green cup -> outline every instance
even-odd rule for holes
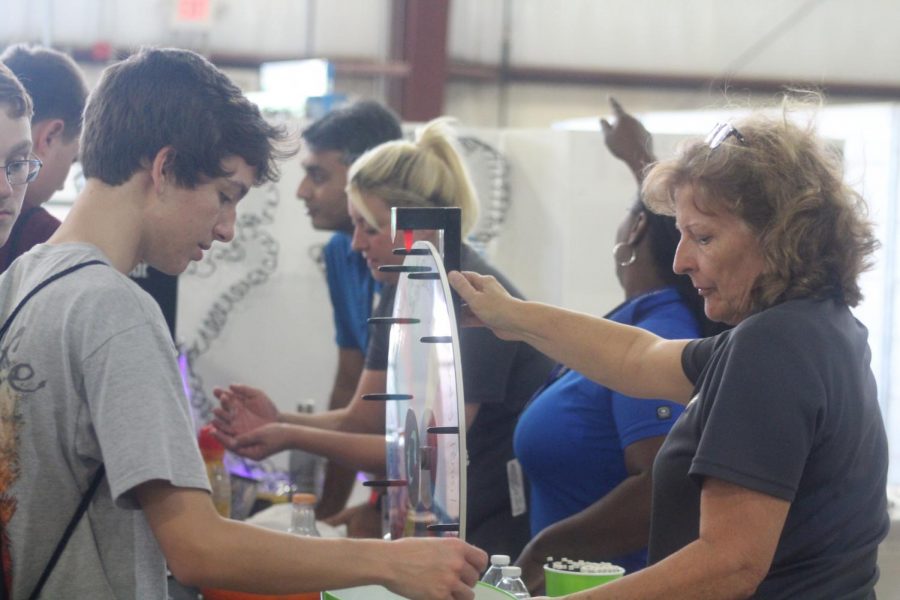
[[[544,565],[545,584],[546,594],[550,597],[558,597],[595,587],[622,577],[626,569],[612,564],[609,569],[599,573],[585,573],[555,569]]]

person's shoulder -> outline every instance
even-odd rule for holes
[[[844,314],[850,314],[845,304],[833,299],[797,299],[780,303],[748,317],[734,328],[732,339],[737,344],[763,345],[774,352],[780,350],[785,352],[798,351],[808,352],[809,350],[830,345],[830,332]]]
[[[21,235],[24,241],[32,245],[46,241],[58,228],[61,222],[42,206],[33,208],[31,214],[25,221],[21,215],[19,220],[23,222],[22,226]]]
[[[42,227],[51,227],[57,228],[61,224],[60,220],[42,206],[35,208],[35,213],[33,218],[37,224],[38,224]]]
[[[333,233],[324,246],[324,250],[327,252],[349,252],[351,249],[351,241],[352,239],[349,233],[341,231]]]
[[[701,331],[699,322],[682,296],[673,288],[665,288],[655,293],[648,294],[645,299],[639,302],[630,313],[632,320],[629,324],[642,328],[669,339],[691,339],[700,337]]]
[[[819,323],[837,308],[837,303],[829,299],[796,299],[780,303],[749,316],[735,328],[739,330],[752,332],[761,330],[786,329],[793,331],[810,327]]]
[[[89,264],[56,279],[34,298],[43,303],[61,302],[65,305],[71,307],[70,314],[86,316],[103,315],[104,319],[111,320],[122,314],[139,314],[141,321],[158,308],[154,300],[128,277],[115,269],[104,254],[95,247],[85,244],[42,244],[27,255],[27,259],[16,263],[22,288],[34,289],[37,285],[76,266],[98,260],[97,264]]]
[[[341,277],[348,273],[355,278],[368,274],[368,268],[365,260],[361,253],[353,250],[351,235],[345,232],[335,232],[329,240],[322,246],[322,255],[329,278]]]

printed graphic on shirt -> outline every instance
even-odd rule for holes
[[[6,589],[11,589],[11,573],[12,559],[10,555],[10,541],[8,537],[8,526],[16,510],[16,499],[11,494],[11,489],[19,474],[18,444],[22,421],[19,405],[24,396],[45,386],[46,381],[38,378],[31,365],[16,358],[15,353],[25,334],[24,328],[20,328],[5,338],[0,346],[0,552]]]

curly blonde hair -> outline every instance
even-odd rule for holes
[[[863,299],[858,280],[859,274],[872,266],[872,253],[878,247],[863,198],[844,182],[841,156],[815,134],[812,122],[802,127],[789,120],[790,109],[786,104],[779,119],[756,114],[733,123],[744,139],[730,137],[713,150],[703,140],[694,140],[681,147],[676,157],[656,164],[647,175],[643,185],[644,200],[653,211],[673,215],[675,191],[684,186],[698,187],[704,198],[703,210],[726,211],[742,219],[754,232],[766,263],[765,271],[755,280],[751,295],[751,309],[755,312],[791,299],[837,297],[853,307]]]
[[[454,146],[455,137],[450,127],[451,119],[440,118],[428,122],[418,133],[414,142],[399,140],[384,143],[368,151],[353,163],[349,170],[347,190],[349,199],[371,225],[377,226],[360,196],[364,194],[373,195],[383,200],[388,207],[461,207],[461,226],[463,237],[475,225],[478,212],[477,196],[462,158]]]

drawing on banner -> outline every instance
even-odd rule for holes
[[[276,211],[280,201],[280,194],[276,185],[272,183],[263,188],[261,207],[243,206],[236,221],[234,240],[228,244],[217,244],[201,262],[193,263],[181,277],[216,280],[216,288],[222,290],[207,308],[196,330],[181,342],[186,390],[196,423],[207,423],[211,418],[215,403],[207,396],[205,384],[194,367],[201,356],[208,351],[223,332],[234,309],[256,290],[265,285],[278,266],[279,252],[279,243],[271,231]]]

